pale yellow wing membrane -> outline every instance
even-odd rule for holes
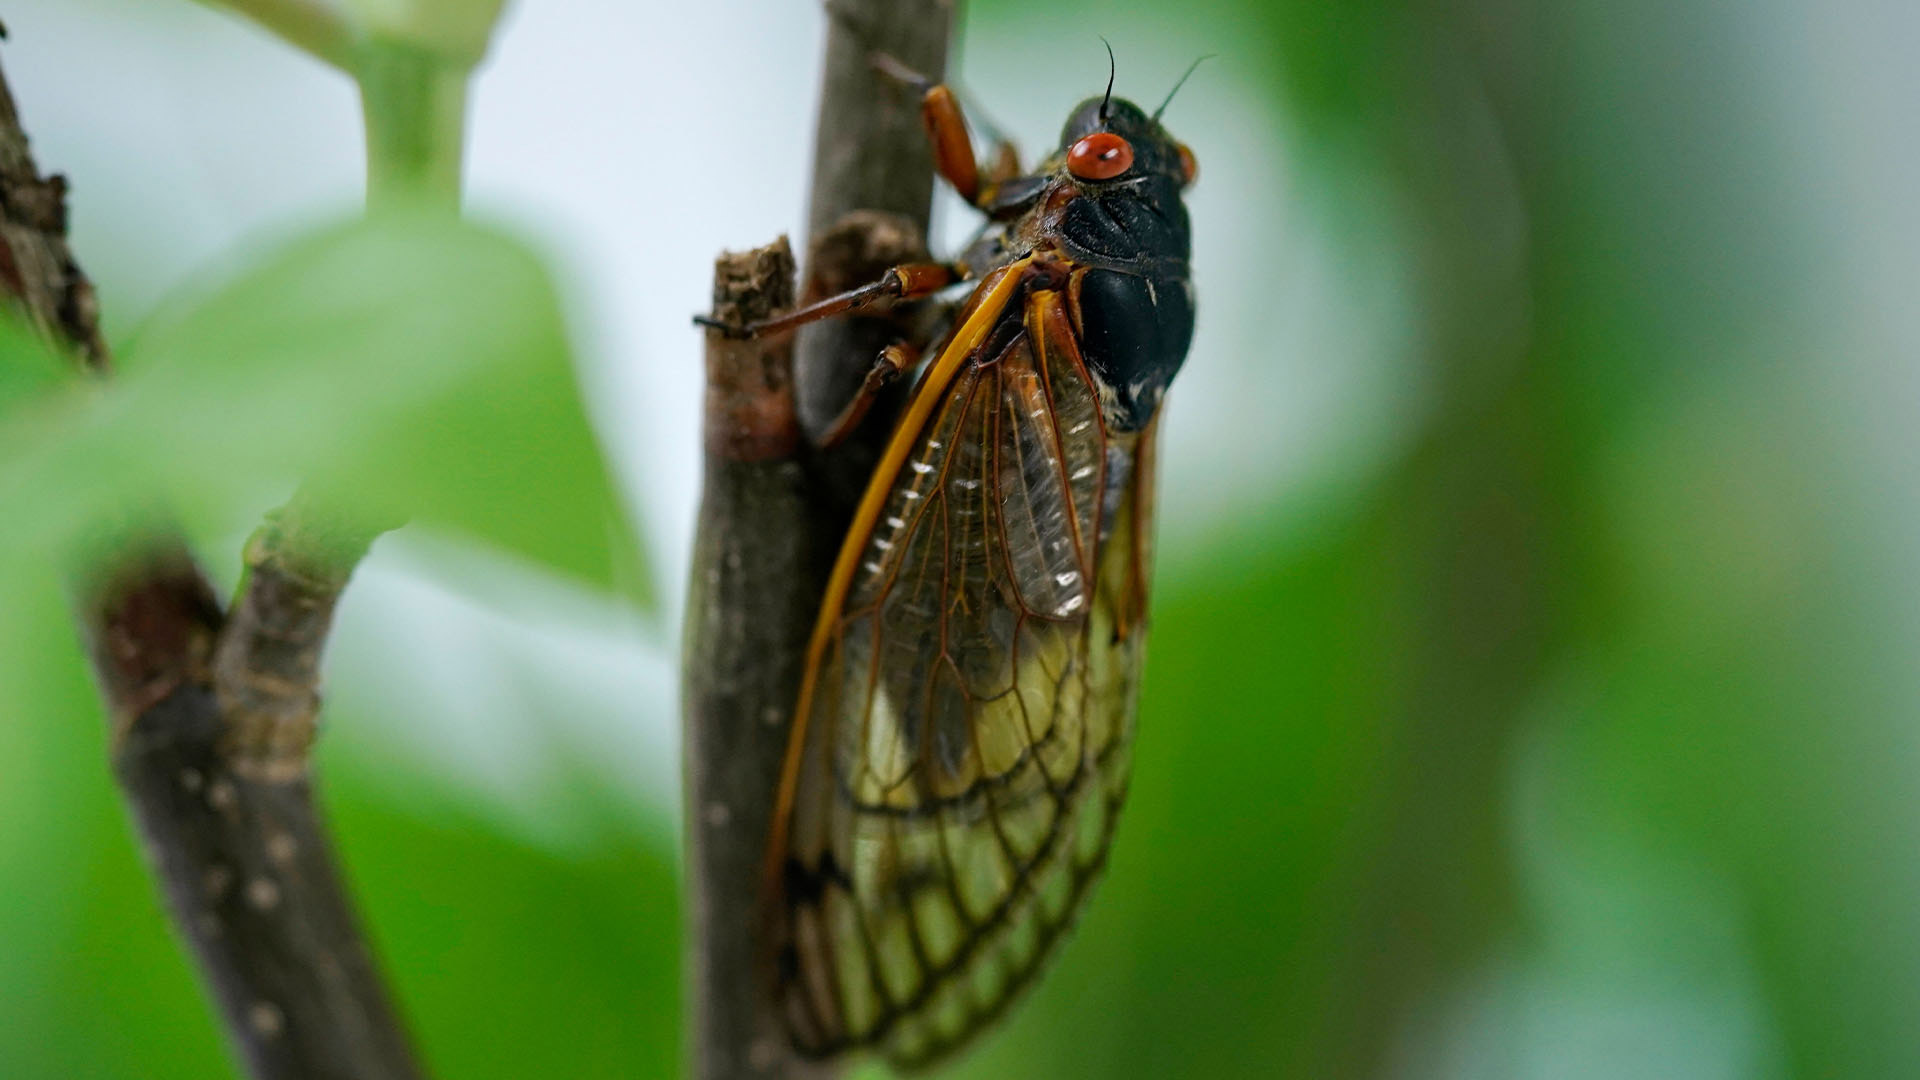
[[[1007,1006],[1072,918],[1103,861],[1125,785],[1136,681],[1143,645],[1144,578],[1134,510],[1146,478],[1138,467],[1145,434],[1110,435],[1055,292],[1038,292],[1002,317],[1025,325],[995,356],[979,352],[924,391],[938,394],[891,473],[870,528],[851,538],[842,562],[858,559],[823,636],[810,676],[783,878],[788,934],[780,985],[791,1028],[801,1048],[820,1054],[873,1044],[903,1068],[933,1060],[960,1044]]]

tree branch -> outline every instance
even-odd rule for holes
[[[320,662],[337,603],[352,568],[366,552],[373,534],[342,526],[337,518],[314,510],[305,495],[298,495],[286,506],[273,512],[248,544],[245,556],[247,569],[213,658],[212,675],[217,698],[228,717],[228,750],[237,768],[264,778],[296,779],[304,774],[318,719]]]
[[[931,151],[922,127],[918,98],[912,91],[874,69],[873,56],[883,53],[936,80],[944,77],[954,12],[952,0],[835,0],[829,6],[830,20],[809,202],[809,247],[801,299],[805,303],[875,280],[892,264],[924,259],[934,179]],[[851,397],[883,347],[912,333],[910,309],[903,308],[833,320],[802,329],[797,336],[795,363],[800,419],[809,437],[818,441]],[[848,514],[874,464],[887,429],[884,407],[855,437],[819,457],[825,496]]]
[[[811,617],[822,586],[820,553],[812,547],[801,437],[794,415],[790,340],[743,341],[707,332],[706,467],[689,594],[684,691],[688,909],[687,964],[694,1076],[707,1080],[800,1076],[773,1004],[764,927],[763,856],[785,744],[786,721],[795,700]],[[763,249],[723,256],[716,262],[713,315],[736,325],[792,307],[794,263],[784,238]]]
[[[792,344],[730,340],[708,332],[705,488],[694,550],[684,663],[690,1045],[698,1080],[734,1080],[828,1076],[835,1070],[796,1060],[772,999],[763,870],[774,798],[806,646],[832,560],[887,425],[880,416],[834,452],[813,452],[803,434],[817,438],[838,414],[882,348],[907,330],[892,314],[832,321],[802,330]],[[887,266],[923,255],[934,173],[914,96],[875,73],[870,57],[882,51],[937,78],[943,74],[953,14],[951,0],[834,0],[828,41],[809,213],[811,248],[803,298],[823,296],[876,278]],[[716,265],[713,314],[727,324],[751,321],[792,304],[792,260],[784,241],[758,251],[722,257]]]
[[[35,167],[10,90],[0,77],[0,283],[16,302],[15,307],[43,336],[74,350],[82,366],[99,373],[107,368],[107,350],[98,328],[97,302],[91,284],[75,264],[65,242],[67,223],[65,179],[59,175],[42,178]]]
[[[113,538],[105,568],[80,584],[79,612],[111,720],[113,765],[177,925],[191,943],[221,1009],[231,1039],[253,1076],[266,1080],[407,1080],[418,1076],[403,1031],[357,927],[307,778],[304,750],[312,729],[310,699],[296,740],[281,733],[266,699],[248,696],[268,688],[310,698],[313,654],[296,650],[279,663],[253,667],[252,658],[277,655],[254,644],[288,637],[289,625],[246,608],[224,620],[211,587],[178,536],[147,530]],[[66,247],[63,181],[38,175],[4,77],[0,75],[0,279],[36,328],[75,351],[81,363],[100,372],[109,367],[91,288]],[[328,609],[308,608],[292,628],[326,620]],[[264,563],[254,568],[254,579],[280,570]]]
[[[215,674],[219,700],[232,714],[231,752],[248,767],[288,778],[302,773],[314,735],[319,704],[319,664],[337,602],[354,568],[378,535],[402,522],[353,522],[318,505],[304,490],[273,514],[247,545],[247,573],[234,602],[232,621],[215,657]],[[469,65],[409,43],[382,40],[360,43],[355,71],[361,94],[367,146],[366,202],[369,215],[400,206],[460,213]]]

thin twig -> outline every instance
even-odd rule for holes
[[[275,658],[273,651],[235,645],[272,638],[286,626],[244,611],[231,620],[223,618],[213,591],[180,539],[148,530],[113,541],[106,567],[81,584],[80,614],[113,729],[113,765],[176,923],[195,949],[239,1055],[259,1080],[410,1080],[420,1075],[352,913],[304,767],[304,740],[296,756],[261,752],[288,742],[259,722],[261,702],[237,698],[232,689],[270,687],[306,662],[250,664]],[[0,279],[34,324],[100,372],[109,366],[91,291],[65,244],[64,183],[38,176],[5,79],[0,78]]]
[[[338,600],[352,568],[365,553],[373,533],[343,526],[336,517],[316,510],[305,495],[298,495],[286,506],[273,512],[248,544],[245,555],[247,570],[212,661],[214,689],[228,720],[227,748],[235,767],[257,777],[295,779],[304,774],[317,723],[321,657]]]
[[[365,44],[360,50],[356,73],[361,95],[367,158],[366,202],[370,212],[397,206],[456,213],[460,210],[470,67],[417,45],[382,41]]]
[[[248,573],[233,604],[233,623],[218,654],[215,671],[222,702],[234,711],[236,751],[260,767],[290,773],[303,771],[318,708],[319,661],[331,627],[331,615],[353,569],[379,534],[402,523],[352,521],[317,504],[304,489],[286,506],[274,512],[248,544]],[[377,42],[360,46],[355,73],[361,92],[367,144],[366,203],[369,214],[399,209],[459,214],[469,67],[404,42]]]
[[[829,568],[886,418],[877,410],[859,435],[829,453],[811,452],[801,432],[817,438],[840,412],[882,348],[903,334],[903,326],[885,314],[809,327],[798,335],[791,367],[783,345],[708,338],[707,466],[688,608],[685,682],[691,1051],[697,1080],[781,1080],[831,1075],[832,1069],[795,1060],[774,1004],[761,889],[772,804],[808,638]],[[938,79],[943,75],[953,14],[951,0],[834,0],[828,39],[809,219],[812,241],[804,293],[814,298],[877,278],[888,265],[922,255],[934,179],[915,96],[875,72],[871,57],[883,52]],[[782,244],[721,259],[716,269],[714,316],[737,325],[790,303],[791,258]]]
[[[257,1077],[411,1078],[420,1074],[335,869],[329,840],[310,791],[309,752],[318,726],[320,662],[341,591],[380,528],[351,523],[302,494],[271,516],[247,546],[247,572],[224,626],[171,698],[160,720],[129,720],[115,760],[179,919],[208,969],[237,1041]],[[369,209],[403,204],[458,213],[467,68],[407,45],[359,46],[353,58],[367,108]],[[246,0],[229,4],[340,64],[351,47],[344,24],[323,24],[316,9],[297,0]]]

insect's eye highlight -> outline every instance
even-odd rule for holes
[[[1075,142],[1068,152],[1067,161],[1069,172],[1076,177],[1085,180],[1106,180],[1121,175],[1133,165],[1134,150],[1125,138],[1111,132],[1095,132]]]
[[[1177,148],[1184,186],[1190,186],[1196,182],[1198,175],[1198,165],[1197,160],[1191,149],[1185,143],[1178,143]]]

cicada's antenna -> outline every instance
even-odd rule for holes
[[[1104,124],[1107,119],[1117,70],[1117,66],[1111,44],[1102,35],[1101,39],[1109,54],[1110,68],[1109,82],[1098,113],[1100,121]]]
[[[1201,64],[1207,60],[1214,58],[1216,54],[1207,54],[1197,59],[1189,66],[1170,91],[1166,98],[1154,112],[1151,118],[1153,122],[1158,123],[1162,115],[1177,93],[1188,79]]]

